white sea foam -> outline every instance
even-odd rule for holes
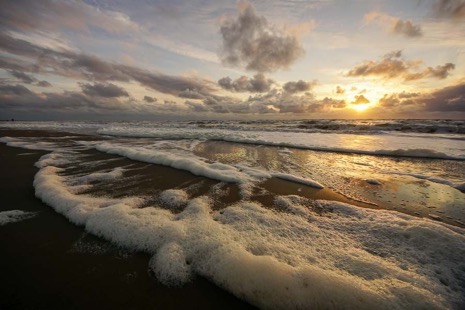
[[[387,309],[412,308],[463,308],[465,304],[465,237],[462,229],[425,219],[421,219],[390,211],[369,210],[334,202],[319,202],[316,210],[306,199],[295,196],[276,197],[275,205],[289,212],[274,212],[257,203],[242,201],[218,211],[212,211],[209,199],[202,197],[185,202],[185,209],[177,214],[165,209],[155,207],[139,208],[144,200],[137,197],[117,199],[79,195],[71,185],[74,177],[63,176],[61,167],[73,159],[57,151],[43,157],[37,165],[40,169],[34,180],[36,195],[74,223],[83,225],[87,231],[132,250],[144,251],[152,255],[150,267],[161,282],[170,285],[181,285],[197,274],[205,277],[236,295],[262,308],[383,308]],[[274,174],[242,165],[233,166],[208,162],[197,157],[149,149],[125,147],[106,143],[101,151],[109,150],[119,155],[142,161],[164,164],[175,168],[218,176],[223,181],[225,176],[233,176],[233,181],[225,182],[249,183]],[[176,196],[171,192],[168,197]]]
[[[57,149],[57,147],[55,143],[39,141],[35,140],[36,141],[29,141],[23,138],[14,138],[5,136],[0,138],[0,142],[4,143],[8,146],[14,147],[18,147],[31,150],[38,150],[53,151]]]
[[[35,216],[37,214],[34,212],[27,212],[20,210],[10,210],[8,211],[4,211],[0,212],[0,226],[5,225],[9,223],[12,223],[22,221],[26,219],[28,219]]]
[[[272,176],[278,178],[286,180],[297,183],[299,183],[313,187],[322,189],[324,186],[317,182],[313,180],[306,178],[299,177],[291,174],[281,173],[272,173]]]
[[[255,131],[259,130],[266,131],[301,132],[310,133],[319,132],[330,133],[337,132],[342,133],[391,134],[409,136],[414,135],[422,137],[430,135],[434,135],[442,139],[464,139],[460,135],[465,133],[465,122],[454,120],[335,120],[316,119],[312,120],[262,120],[242,122],[243,121],[220,121],[216,120],[212,121],[200,121],[196,122],[186,121],[153,121],[115,122],[61,122],[51,121],[27,122],[23,121],[9,122],[1,122],[0,127],[14,129],[26,129],[55,130],[82,133],[92,133],[99,129],[107,127],[111,127],[115,129],[132,128],[136,128],[140,130],[157,127],[164,128],[172,128],[205,129],[220,130],[225,129],[239,131]]]
[[[155,150],[141,147],[132,147],[120,146],[109,143],[103,143],[96,146],[97,150],[111,154],[115,154],[135,160],[168,166],[178,169],[186,170],[194,174],[225,182],[236,183],[242,184],[245,192],[251,183],[263,180],[271,177],[275,177],[319,188],[323,188],[323,186],[317,182],[309,179],[283,173],[270,173],[263,170],[246,166],[240,164],[233,166],[216,162],[212,163],[205,162],[203,159],[189,153],[181,154],[176,154],[172,152]]]
[[[172,153],[162,151],[158,151],[141,148],[133,148],[114,145],[107,143],[103,143],[96,146],[97,150],[111,154],[115,154],[139,161],[168,166],[178,169],[189,171],[193,174],[207,177],[213,179],[226,182],[239,183],[246,181],[248,179],[248,175],[239,171],[235,168],[231,166],[218,163],[207,163],[193,156],[190,158],[182,157]]]
[[[305,199],[299,196],[294,195],[291,195],[287,196],[277,196],[274,201],[274,204],[280,208],[301,216],[307,217],[311,214],[308,209],[304,204],[305,203]]]
[[[455,188],[461,191],[465,191],[465,183],[459,183],[453,182],[449,180],[435,176],[430,176],[423,174],[418,173],[402,172],[397,172],[387,171],[389,172],[384,172],[386,173],[400,175],[404,175],[413,177],[418,179],[427,180],[431,182],[447,185]]]
[[[167,140],[179,139],[202,140],[221,140],[231,142],[278,146],[324,151],[391,156],[422,157],[442,159],[452,159],[465,160],[465,125],[463,121],[417,121],[413,120],[405,121],[366,121],[320,120],[316,121],[269,121],[244,123],[231,121],[213,122],[208,124],[184,122],[131,122],[127,123],[49,122],[19,122],[1,123],[0,127],[26,129],[41,129],[64,130],[93,134],[98,133],[106,136],[143,137]],[[195,148],[195,143],[190,146]]]
[[[283,213],[267,209],[257,203],[242,201],[219,211],[212,211],[208,198],[202,197],[191,200],[181,213],[175,214],[168,210],[154,207],[138,208],[142,200],[135,197],[120,200],[77,195],[68,190],[66,177],[58,175],[59,169],[50,164],[41,168],[34,181],[37,196],[74,222],[85,226],[86,230],[129,249],[143,251],[154,255],[149,265],[161,282],[170,285],[181,285],[197,274],[204,276],[227,290],[259,307],[282,309],[336,308],[340,307],[377,309],[422,308],[459,308],[464,307],[465,233],[462,229],[389,211],[364,209],[341,203],[320,201],[318,213],[305,206],[305,198],[277,197],[277,204],[286,205],[295,212]]]
[[[419,136],[413,135],[380,134],[376,135],[369,134],[325,133],[314,132],[310,133],[303,132],[242,130],[185,128],[181,127],[161,127],[153,128],[145,127],[115,126],[100,129],[98,133],[112,136],[135,137],[147,137],[161,139],[175,139],[218,140],[240,143],[298,148],[320,151],[326,151],[361,154],[428,158],[465,160],[465,140],[459,139],[446,139],[439,141],[432,135]]]
[[[84,175],[73,179],[73,184],[79,184],[79,185],[93,182],[98,181],[105,181],[118,179],[123,177],[125,169],[119,167],[106,172],[99,172],[87,174]]]
[[[166,205],[172,208],[180,207],[186,205],[188,201],[188,196],[186,192],[182,190],[172,189],[168,190],[164,190],[160,195],[160,200]]]

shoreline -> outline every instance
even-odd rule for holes
[[[0,308],[13,309],[74,308],[78,309],[99,308],[119,309],[174,308],[191,308],[193,299],[199,307],[207,309],[253,309],[254,307],[244,302],[205,279],[198,276],[191,282],[179,288],[170,288],[159,283],[148,271],[148,263],[151,257],[147,254],[127,252],[102,239],[86,233],[83,227],[76,226],[35,197],[32,185],[33,177],[38,170],[33,164],[47,152],[10,147],[0,143],[0,167],[3,172],[0,178],[0,187],[4,193],[0,211],[19,210],[36,213],[34,217],[21,221],[0,226],[0,255],[5,266],[0,287]]]
[[[32,182],[38,169],[34,165],[40,156],[49,152],[6,146],[3,142],[0,146],[1,163],[3,170],[9,172],[0,178],[0,185],[7,193],[4,200],[8,203],[1,207],[0,211],[19,210],[36,213],[34,217],[0,227],[0,253],[11,268],[5,274],[5,281],[1,287],[1,306],[8,308],[86,308],[100,306],[112,308],[187,308],[195,301],[196,305],[206,308],[244,309],[253,307],[220,288],[205,278],[195,276],[192,281],[180,287],[167,287],[161,284],[150,271],[150,254],[130,252],[86,232],[82,226],[76,226],[36,198]],[[121,156],[100,152],[91,148],[75,148],[73,161],[56,164],[63,169],[61,175],[73,178],[123,170],[125,177],[118,177],[109,182],[95,183],[78,193],[108,198],[135,197],[152,197],[152,201],[141,208],[155,206],[169,209],[174,213],[184,210],[156,204],[159,194],[168,189],[180,189],[188,194],[189,199],[212,193],[210,189],[215,188],[221,199],[212,201],[211,209],[220,217],[222,213],[219,209],[226,208],[226,214],[235,208],[229,208],[241,199],[237,184],[230,184],[193,174],[185,170],[134,160]],[[317,222],[331,219],[332,206],[325,210],[316,199],[339,201],[359,206],[361,214],[368,212],[361,209],[379,209],[399,211],[381,207],[365,206],[341,195],[330,187],[320,189],[274,177],[253,186],[249,202],[256,202],[265,207],[264,212],[272,218],[281,213],[286,217],[295,212],[305,212],[305,208],[311,209]],[[72,134],[65,132],[47,132],[34,130],[0,131],[1,136],[43,137],[37,145],[46,147],[48,142],[59,141],[64,148],[80,145],[80,140],[97,141],[107,141],[105,137]],[[224,153],[237,155],[225,160],[229,166],[249,155],[250,147],[235,145],[237,154],[215,142],[201,144],[203,151],[212,156],[211,161],[218,161],[216,157],[224,155],[208,148],[221,147]],[[312,162],[310,153],[299,150],[291,153],[287,158],[298,167],[309,161],[324,169],[314,170],[317,182],[331,168],[319,162]],[[271,165],[279,163],[279,149],[263,147],[255,151],[257,162],[264,160]],[[301,209],[290,208],[285,200],[293,195],[307,199],[307,204]],[[352,175],[352,181],[348,185],[368,193],[376,188],[361,182],[360,176]],[[351,158],[334,156],[328,160],[349,164]],[[394,187],[384,186],[390,191],[404,201],[404,194]],[[262,260],[262,255],[252,252],[254,259]],[[25,139],[26,146],[29,140],[35,145],[35,139]],[[401,215],[389,214],[389,218],[397,218]],[[406,214],[414,211],[405,209],[400,212]],[[212,281],[222,284],[217,278],[211,277]],[[390,223],[392,231],[396,231],[396,226]],[[51,186],[46,192],[55,192]],[[359,164],[362,157],[355,156]],[[335,180],[329,177],[326,184]],[[376,225],[386,225],[379,220]],[[262,304],[252,299],[253,304]],[[371,223],[360,223],[369,227]],[[405,178],[397,182],[402,184]]]

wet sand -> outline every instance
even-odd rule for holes
[[[17,210],[36,212],[36,216],[25,220],[0,226],[0,255],[3,267],[0,285],[0,309],[130,309],[176,309],[196,307],[207,309],[245,309],[253,307],[200,277],[180,288],[169,288],[160,284],[148,271],[147,267],[150,257],[142,253],[130,253],[94,236],[87,234],[82,227],[76,226],[35,197],[32,181],[37,170],[33,165],[44,152],[8,147],[0,143],[0,187],[2,195],[0,211]],[[0,132],[2,136],[14,136],[15,132]],[[34,133],[16,132],[18,136],[33,135]]]
[[[106,241],[86,233],[83,228],[74,225],[35,197],[32,182],[37,169],[33,164],[46,152],[9,147],[0,142],[0,167],[3,172],[0,178],[3,200],[0,211],[19,210],[37,213],[35,217],[19,222],[0,226],[0,254],[5,267],[0,288],[0,308],[12,309],[67,308],[107,308],[111,309],[184,308],[195,306],[205,308],[243,309],[252,307],[200,277],[180,288],[169,288],[158,283],[148,270],[149,255],[142,253],[132,253],[117,247]],[[133,161],[128,159],[91,150],[81,151],[85,156],[81,163],[64,171],[71,175],[121,167],[131,167],[125,174],[124,180],[115,181],[111,186],[97,184],[85,194],[108,195],[116,198],[126,195],[138,195],[149,196],[174,187],[186,190],[191,198],[206,194],[220,182],[193,175],[188,172],[168,167]],[[259,185],[263,190],[254,192],[250,199],[272,207],[275,195],[298,195],[313,199],[334,200],[369,208],[395,209],[394,203],[372,204],[380,194],[376,194],[376,188],[357,178],[347,183],[361,192],[364,199],[352,199],[331,188],[319,189],[276,178],[272,178]],[[36,137],[63,137],[75,134],[41,131],[17,130],[0,130],[0,136]],[[222,187],[226,193],[212,207],[218,209],[240,200],[239,188],[233,184]],[[106,138],[81,135],[78,140],[102,140]],[[263,148],[266,155],[275,156],[276,148]],[[398,211],[419,216],[412,208]],[[393,193],[401,192],[400,188],[384,186]],[[297,151],[305,155],[304,161],[311,152]],[[235,144],[234,147],[245,149],[249,147]],[[219,143],[214,142],[210,145],[218,147]],[[210,150],[210,154],[223,155]],[[398,183],[406,181],[401,179]]]

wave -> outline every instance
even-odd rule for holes
[[[311,208],[305,198],[294,196],[277,196],[275,203],[288,208],[292,213],[275,212],[256,202],[241,201],[216,211],[211,209],[211,201],[206,196],[190,199],[188,193],[178,190],[160,194],[164,201],[188,203],[185,209],[176,214],[166,209],[155,207],[140,208],[144,200],[138,197],[116,199],[75,194],[70,185],[87,178],[75,179],[62,173],[62,168],[57,168],[48,156],[39,161],[40,169],[34,180],[36,196],[75,223],[84,226],[87,231],[131,250],[143,251],[152,255],[149,266],[161,282],[170,286],[182,285],[197,275],[201,275],[237,296],[261,308],[285,309],[294,308],[331,308],[342,305],[348,308],[375,308],[379,309],[414,308],[461,308],[465,303],[465,286],[462,272],[465,268],[465,231],[459,228],[390,211],[372,210],[335,202],[317,201],[318,212]],[[55,160],[61,164],[60,153],[55,153]]]
[[[376,136],[368,135],[307,133],[298,133],[262,131],[243,131],[200,129],[172,128],[141,128],[112,127],[97,130],[102,135],[141,138],[170,139],[183,139],[214,140],[239,143],[263,145],[306,149],[310,150],[371,155],[376,155],[441,159],[465,160],[465,141],[458,141],[452,140],[448,142],[438,143],[434,137],[427,139],[413,136],[407,137],[403,136],[383,135]],[[353,145],[351,147],[344,145]]]
[[[187,121],[144,121],[122,122],[109,122],[97,121],[93,122],[79,121],[30,121],[0,122],[0,128],[25,129],[68,130],[76,132],[94,132],[99,129],[111,126],[133,128],[151,128],[155,127],[168,128],[208,129],[223,130],[246,131],[271,131],[321,133],[379,134],[384,132],[391,133],[410,133],[429,134],[447,137],[459,136],[465,134],[465,121],[453,120],[346,120],[315,119],[311,120],[271,120],[237,121],[217,120]]]

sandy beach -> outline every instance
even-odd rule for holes
[[[35,197],[32,181],[38,169],[33,165],[47,152],[25,150],[0,144],[0,164],[1,170],[0,185],[3,202],[0,207],[0,211],[21,210],[34,213],[33,217],[22,221],[0,226],[0,254],[4,268],[0,288],[0,309],[145,309],[153,308],[176,309],[191,307],[194,299],[196,306],[206,309],[247,309],[253,307],[200,277],[180,288],[167,287],[159,283],[147,268],[150,256],[146,254],[130,252],[85,232],[83,228],[73,224]],[[1,131],[1,136],[47,136],[45,132]]]
[[[461,240],[459,228],[463,226],[462,192],[452,187],[416,179],[410,176],[376,172],[372,167],[396,165],[431,167],[463,173],[463,162],[454,160],[434,161],[426,159],[384,157],[358,154],[343,154],[215,141],[133,139],[42,130],[1,130],[0,135],[10,146],[0,143],[1,187],[4,200],[0,212],[21,212],[15,220],[0,226],[1,254],[7,267],[1,286],[1,306],[6,309],[77,308],[145,309],[150,308],[187,308],[195,301],[197,307],[236,309],[253,308],[246,300],[259,307],[281,307],[276,303],[313,302],[320,298],[311,294],[298,277],[317,277],[315,292],[332,281],[345,288],[333,295],[338,301],[355,284],[365,306],[379,299],[388,304],[398,296],[379,297],[372,291],[372,278],[388,279],[392,276],[421,282],[433,267],[426,267],[419,276],[413,270],[419,265],[407,255],[414,246],[421,245],[417,254],[424,263],[425,251],[435,260],[435,242],[442,243],[441,238],[432,240],[431,247],[424,249],[425,236],[445,234],[452,245]],[[463,274],[449,275],[449,264],[460,264],[454,259],[458,252],[442,268],[446,278],[439,278],[446,283],[451,280],[455,289],[460,288]],[[289,174],[265,171],[286,171],[290,167],[306,172],[313,179],[306,179]],[[292,300],[277,297],[291,285],[296,286]],[[303,263],[322,266],[309,272],[298,266]],[[424,282],[418,292],[429,294],[425,289],[431,282]],[[451,224],[450,230],[434,222]],[[252,162],[256,167],[244,166],[241,162]],[[392,285],[389,279],[381,285]],[[359,264],[370,266],[358,269]],[[416,293],[411,298],[417,303]]]

